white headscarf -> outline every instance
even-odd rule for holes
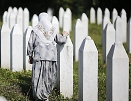
[[[39,22],[33,29],[33,30],[41,40],[45,43],[49,43],[53,42],[55,37],[57,33],[56,29],[54,28],[56,27],[53,27],[49,19],[49,17],[47,13],[43,12],[44,13],[40,13],[39,16]]]

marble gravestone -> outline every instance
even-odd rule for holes
[[[74,57],[75,61],[78,61],[79,59],[78,52],[81,44],[84,38],[80,36],[82,35],[80,34],[83,34],[83,29],[82,31],[83,26],[81,20],[79,19],[77,19],[74,27]]]
[[[15,24],[11,31],[10,36],[11,37],[10,40],[10,65],[11,69],[13,72],[18,71],[22,71],[23,69],[23,34],[18,24]]]
[[[8,25],[5,21],[2,26],[1,33],[1,68],[5,68],[10,69],[10,30]]]
[[[23,34],[23,9],[20,7],[19,7],[16,19],[16,25],[17,23],[22,32]]]
[[[100,7],[98,7],[97,12],[97,25],[103,24],[102,23],[102,11]]]
[[[60,6],[59,13],[59,24],[60,28],[63,28],[63,21],[64,9],[61,7]]]
[[[80,47],[79,52],[78,73],[78,98],[79,100],[77,101],[98,101],[98,51],[93,40],[89,36],[85,38],[82,43]]]
[[[107,62],[105,61],[107,61],[107,56],[109,51],[111,47],[115,42],[115,30],[113,24],[109,23],[108,23],[105,28],[104,30],[103,43],[103,47],[102,48],[103,52],[102,50],[103,54],[103,61]]]
[[[3,20],[2,18],[3,23],[6,22],[7,24],[7,13],[9,12],[5,11],[3,15]]]
[[[112,22],[114,26],[114,23],[118,15],[118,13],[116,9],[114,8],[112,12]]]
[[[52,20],[52,24],[56,29],[59,34],[59,22],[56,16],[53,16]]]
[[[112,45],[112,46],[107,57],[107,61],[106,74],[106,101],[129,101],[129,59],[127,54],[122,43],[117,42],[116,41],[114,45]]]
[[[23,31],[24,33],[29,25],[29,10],[26,8],[24,8],[23,15],[23,23],[24,21],[23,26]]]
[[[23,61],[24,59],[23,64],[24,70],[29,71],[27,70],[32,70],[32,64],[30,64],[28,63],[29,57],[27,55],[27,49],[28,43],[32,29],[33,29],[32,26],[28,26],[24,34],[23,45]]]
[[[81,35],[83,34],[84,39],[87,35],[88,37],[88,19],[86,14],[84,13],[83,12],[81,18],[83,29],[83,33]]]
[[[110,20],[110,12],[108,8],[105,8],[104,15],[105,16]]]
[[[65,99],[66,97],[71,98],[73,94],[73,45],[69,36],[68,35],[66,44],[61,45],[59,46],[58,44],[58,77],[57,84],[58,88],[63,96],[64,96]]]
[[[127,20],[126,11],[123,9],[122,8],[121,14],[122,24],[122,28],[121,26],[122,30],[122,34],[121,32],[122,37],[122,41],[124,44],[127,40],[126,41],[127,35]]]
[[[95,9],[92,7],[91,6],[90,13],[90,21],[91,25],[93,23],[95,23]]]
[[[32,27],[35,27],[38,23],[38,17],[35,13],[32,18]]]
[[[123,43],[122,38],[122,31],[123,33],[122,29],[123,25],[122,24],[122,18],[121,20],[120,16],[117,16],[116,21],[115,19],[114,27],[116,31],[116,37],[115,35],[116,39],[115,37],[115,42]]]

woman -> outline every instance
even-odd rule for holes
[[[48,14],[43,12],[39,14],[39,22],[33,29],[30,36],[28,43],[27,50],[27,54],[29,57],[29,63],[33,64],[32,67],[32,83],[33,95],[36,100],[37,101],[48,101],[48,98],[50,94],[53,89],[56,82],[57,76],[57,52],[56,43],[61,44],[67,43],[66,42],[68,34],[65,30],[62,34],[62,35],[57,32],[55,28],[55,26],[54,28],[49,20],[48,15]]]

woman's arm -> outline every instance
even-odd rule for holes
[[[33,53],[34,45],[35,35],[33,31],[32,31],[30,35],[29,42],[28,40],[27,52],[27,56],[29,56],[29,59],[28,61],[31,65],[33,62]]]
[[[68,33],[67,31],[63,31],[62,36],[61,34],[57,34],[55,38],[56,43],[60,45],[66,43],[67,39]]]

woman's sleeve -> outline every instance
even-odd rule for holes
[[[55,38],[56,43],[60,45],[63,44],[65,44],[67,40],[67,36],[65,35],[57,34]]]
[[[33,31],[32,31],[30,35],[30,36],[27,47],[27,56],[32,57],[33,55],[34,43],[35,39],[35,35]]]

